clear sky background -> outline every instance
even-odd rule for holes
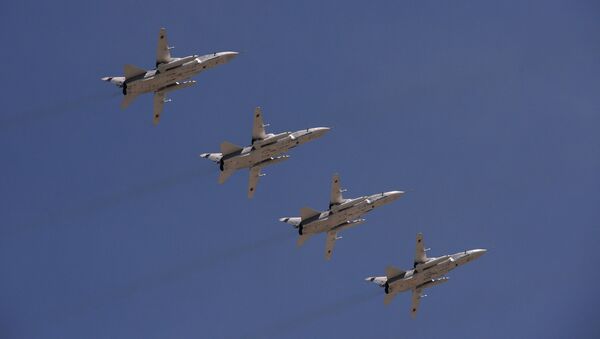
[[[599,337],[600,220],[600,4],[596,1],[173,1],[4,1],[0,6],[0,36],[3,40],[0,127],[0,232],[0,338],[236,338],[240,337],[521,338]],[[152,125],[151,95],[141,96],[127,111],[120,110],[120,89],[99,80],[103,76],[119,76],[126,62],[150,69],[154,64],[158,28],[166,27],[176,56],[232,50],[241,52],[234,61],[196,76],[197,86],[172,93],[158,128]],[[333,127],[326,137],[293,150],[290,161],[267,168],[253,200],[246,199],[247,171],[236,173],[225,185],[217,185],[218,167],[197,154],[218,151],[223,140],[246,146],[250,140],[253,108],[260,104],[272,132],[320,126]],[[408,191],[401,199],[368,215],[366,224],[344,232],[329,263],[323,259],[325,237],[315,236],[299,249],[295,246],[297,231],[277,218],[298,215],[300,207],[327,208],[332,173],[339,172],[348,197],[390,190]],[[409,317],[410,294],[399,295],[391,305],[383,306],[383,290],[363,278],[383,274],[385,266],[412,267],[416,232],[423,232],[432,256],[474,248],[487,248],[489,252],[478,261],[450,272],[451,282],[428,290],[416,321]]]

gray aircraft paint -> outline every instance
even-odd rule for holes
[[[200,157],[209,159],[219,164],[220,171],[219,183],[224,183],[235,171],[246,168],[250,169],[248,192],[248,197],[252,198],[255,192],[259,177],[264,176],[261,172],[262,168],[287,160],[290,156],[285,154],[291,149],[305,143],[321,137],[330,129],[326,127],[319,127],[300,130],[294,132],[272,133],[267,134],[264,129],[267,125],[263,124],[261,107],[257,107],[254,112],[254,120],[252,138],[252,142],[251,146],[241,147],[233,144],[226,141],[221,144],[221,152],[217,153],[206,153],[200,154]]]
[[[439,257],[428,258],[425,253],[427,251],[424,247],[423,240],[423,235],[419,233],[416,239],[416,248],[413,269],[406,271],[401,270],[391,266],[387,267],[385,276],[379,276],[369,277],[365,279],[378,285],[385,289],[385,295],[384,303],[389,304],[395,296],[399,293],[411,290],[413,294],[412,299],[411,314],[414,318],[418,310],[420,299],[424,297],[422,290],[450,281],[445,275],[457,267],[470,262],[485,254],[487,250],[481,249],[465,250],[465,251]]]
[[[297,228],[300,236],[296,245],[301,246],[307,239],[313,235],[321,233],[327,233],[325,255],[326,261],[332,257],[335,241],[341,239],[337,234],[343,230],[363,223],[365,220],[360,217],[376,208],[387,204],[400,198],[404,193],[403,191],[392,191],[379,193],[367,196],[349,199],[344,199],[341,193],[345,191],[340,188],[340,181],[339,176],[335,174],[332,180],[332,185],[329,209],[323,212],[305,208],[301,209],[301,217],[286,217],[278,219]]]
[[[189,79],[203,71],[228,62],[239,53],[230,51],[213,53],[200,56],[194,55],[178,58],[171,57],[170,48],[167,42],[166,31],[163,27],[159,33],[156,60],[156,69],[146,70],[130,65],[124,65],[124,76],[118,77],[105,77],[101,79],[110,82],[121,88],[124,96],[121,107],[126,108],[138,95],[151,92],[155,94],[154,99],[154,113],[153,124],[158,124],[164,103],[171,101],[166,98],[166,94],[172,91],[193,86],[196,82]]]

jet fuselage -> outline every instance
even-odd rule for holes
[[[223,156],[220,161],[221,165],[223,171],[230,170],[235,170],[257,166],[269,165],[279,161],[287,159],[286,157],[272,158],[278,155],[285,153],[289,150],[301,144],[311,141],[324,135],[330,129],[325,127],[317,127],[291,132],[287,132],[271,135],[266,139],[254,142],[251,146],[245,147],[241,151]]]
[[[195,55],[182,58],[176,59],[168,63],[158,65],[156,69],[148,71],[144,74],[124,80],[122,84],[124,94],[140,94],[162,90],[176,83],[190,78],[205,70],[228,62],[238,54],[237,52],[221,52],[200,56]]]
[[[367,196],[347,200],[343,203],[339,205],[333,206],[328,210],[311,218],[302,220],[298,226],[300,235],[313,234],[336,230],[338,231],[354,225],[348,221],[358,220],[363,215],[378,207],[385,205],[399,198],[404,193],[400,191],[389,191]]]
[[[397,293],[402,292],[416,288],[426,288],[447,281],[444,279],[439,279],[455,268],[478,258],[487,251],[483,249],[475,249],[436,258],[430,258],[429,263],[438,261],[435,264],[428,266],[427,263],[417,265],[415,269],[409,270],[398,276],[388,277],[375,277],[372,281],[382,285],[386,290],[386,294],[391,293]]]

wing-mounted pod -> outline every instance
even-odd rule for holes
[[[165,93],[165,94],[173,91],[185,88],[190,87],[196,84],[196,80],[188,80],[186,81],[176,82],[168,86],[164,87],[158,91],[156,92],[159,93]]]
[[[449,277],[443,277],[436,279],[432,279],[429,281],[418,287],[424,289],[426,288],[429,288],[445,283],[449,281]]]
[[[263,167],[268,166],[282,162],[289,159],[291,157],[288,155],[280,155],[282,156],[271,157],[265,160],[257,165],[255,166]]]

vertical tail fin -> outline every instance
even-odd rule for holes
[[[121,104],[121,108],[124,109],[128,107],[134,100],[136,97],[137,99],[138,94],[126,94],[123,99],[122,103]]]

